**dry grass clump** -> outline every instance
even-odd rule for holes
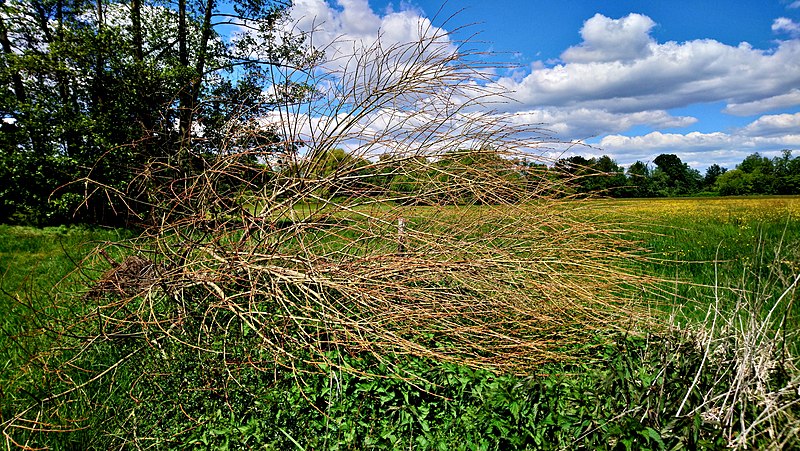
[[[468,50],[437,30],[420,30],[420,41],[386,47],[378,43],[332,65],[335,69],[305,68],[302,73],[315,93],[285,104],[246,136],[232,135],[222,152],[196,157],[202,172],[175,178],[180,169],[162,163],[154,164],[141,175],[142,186],[161,187],[150,193],[154,211],[149,228],[132,245],[135,253],[167,269],[137,294],[98,308],[108,328],[139,332],[149,340],[173,340],[209,353],[240,353],[228,360],[255,365],[267,361],[288,365],[299,359],[336,365],[333,351],[351,353],[368,352],[379,357],[413,355],[504,371],[525,372],[535,365],[568,356],[572,345],[583,343],[594,331],[628,327],[644,317],[629,291],[643,281],[623,271],[632,247],[622,240],[612,224],[586,222],[571,213],[580,203],[561,204],[562,182],[555,179],[536,152],[549,142],[540,128],[516,125],[514,118],[489,109],[486,101],[499,98]],[[297,80],[300,72],[276,75],[276,81]]]
[[[702,359],[676,415],[700,415],[705,421],[719,426],[732,449],[745,449],[756,443],[768,443],[771,449],[786,449],[797,445],[800,434],[800,419],[797,415],[800,390],[800,379],[796,357],[798,340],[794,307],[800,275],[787,271],[781,260],[785,255],[780,242],[771,260],[765,254],[765,243],[759,243],[756,253],[756,266],[744,270],[740,279],[729,283],[722,282],[718,273],[714,288],[714,301],[710,304],[704,321],[688,328],[688,337],[701,349]],[[690,397],[696,399],[693,409],[685,408]]]
[[[393,362],[411,356],[504,372],[529,373],[537,364],[564,359],[608,329],[632,328],[648,317],[639,304],[643,279],[626,271],[637,252],[616,225],[574,212],[587,204],[564,201],[564,181],[553,175],[541,153],[553,144],[544,131],[490,108],[504,93],[494,88],[479,56],[437,29],[421,29],[419,42],[356,48],[349,58],[328,60],[322,67],[273,68],[276,91],[294,94],[265,99],[276,106],[272,115],[233,125],[214,152],[195,152],[185,159],[192,169],[167,161],[155,161],[143,170],[128,193],[107,193],[150,203],[142,235],[115,246],[106,245],[82,264],[84,274],[99,266],[91,286],[75,296],[65,290],[50,311],[61,320],[50,326],[64,344],[34,358],[53,383],[42,398],[4,423],[7,430],[71,430],[71,425],[49,425],[41,418],[67,418],[85,413],[64,413],[85,405],[114,408],[85,387],[100,383],[110,393],[117,389],[116,378],[128,378],[129,389],[122,397],[138,405],[137,388],[151,383],[157,392],[166,373],[181,391],[181,372],[190,368],[203,379],[189,383],[218,394],[221,383],[246,385],[240,369],[273,371],[324,368],[351,370],[343,356],[370,357],[408,378]],[[194,136],[204,149],[206,137]],[[84,396],[88,405],[70,401]]]
[[[105,314],[108,320],[143,328],[150,335],[172,337],[189,319],[203,325],[191,344],[208,351],[231,330],[252,334],[259,355],[273,356],[283,363],[297,358],[326,359],[326,351],[335,349],[351,353],[365,351],[381,356],[409,354],[499,370],[524,371],[545,361],[563,358],[572,344],[580,343],[595,330],[628,326],[641,315],[623,284],[637,285],[640,281],[621,272],[620,240],[613,233],[572,219],[568,208],[548,199],[525,199],[525,203],[488,205],[404,206],[385,201],[347,198],[307,204],[304,195],[274,203],[282,210],[251,214],[252,204],[273,204],[274,200],[247,196],[236,209],[215,215],[212,211],[197,211],[193,220],[166,221],[151,229],[136,246],[138,252],[171,269],[139,295],[126,297],[124,310],[116,299],[111,308],[126,315]],[[177,201],[195,201],[195,193],[215,191],[194,179],[186,184],[197,192],[183,192]],[[493,186],[480,186],[489,193]]]
[[[110,260],[124,262],[105,272],[84,299],[92,301],[63,332],[78,341],[73,353],[62,348],[45,359],[55,368],[61,355],[72,368],[97,344],[120,342],[121,358],[97,368],[81,368],[92,377],[47,400],[59,398],[105,376],[146,348],[169,358],[175,347],[216,358],[221,371],[234,376],[237,367],[265,368],[325,365],[342,368],[341,355],[369,355],[390,366],[397,357],[414,356],[507,372],[528,373],[537,364],[566,358],[599,331],[631,327],[647,318],[636,297],[644,280],[624,271],[636,253],[615,225],[573,214],[583,203],[563,201],[564,182],[549,171],[541,154],[552,142],[538,126],[519,125],[514,117],[490,109],[504,94],[493,87],[479,56],[437,29],[421,29],[419,42],[358,48],[346,59],[332,58],[321,67],[274,68],[274,86],[305,86],[282,100],[266,99],[277,105],[272,116],[233,127],[215,152],[195,153],[190,158],[193,171],[166,161],[151,162],[126,194],[140,202],[146,198],[152,208],[141,237],[99,251],[82,269]]]

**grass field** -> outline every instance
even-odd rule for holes
[[[58,284],[75,270],[76,266],[91,250],[105,242],[118,241],[131,235],[128,231],[60,227],[39,229],[28,227],[0,225],[0,406],[0,417],[5,425],[11,413],[22,407],[11,397],[16,390],[35,391],[44,384],[40,374],[30,374],[31,363],[41,354],[45,353],[58,344],[46,330],[52,326],[47,319],[51,314],[57,313],[51,306]]]
[[[652,253],[654,260],[642,269],[647,273],[677,282],[672,286],[673,301],[669,307],[680,308],[682,313],[690,317],[704,315],[714,295],[713,286],[759,289],[757,285],[778,278],[783,280],[772,282],[778,297],[781,286],[788,286],[791,282],[788,277],[800,271],[800,197],[741,197],[737,198],[694,198],[602,201],[602,209],[619,218],[628,218],[638,231],[637,237]]]
[[[511,376],[418,358],[402,359],[400,369],[416,376],[412,385],[396,378],[359,375],[387,371],[381,362],[356,355],[340,355],[341,362],[358,370],[350,373],[310,371],[301,381],[291,373],[244,372],[235,376],[209,373],[198,353],[176,351],[172,359],[160,360],[171,350],[155,347],[139,360],[115,368],[109,381],[82,386],[80,395],[32,417],[19,414],[59,389],[58,378],[83,376],[67,372],[49,373],[45,357],[64,335],[44,318],[65,316],[51,302],[54,286],[97,244],[127,238],[125,231],[0,226],[0,325],[0,426],[6,446],[49,446],[62,449],[148,446],[205,449],[348,449],[413,447],[427,449],[719,449],[729,444],[759,447],[797,444],[798,376],[792,361],[770,360],[769,375],[753,379],[764,391],[759,393],[737,374],[761,369],[745,351],[765,349],[771,359],[777,351],[765,337],[784,331],[780,352],[797,356],[796,311],[791,308],[797,289],[787,291],[800,268],[800,197],[614,200],[581,201],[575,214],[610,219],[627,236],[639,242],[649,258],[632,262],[630,269],[660,280],[645,294],[659,323],[676,327],[669,332],[660,327],[657,334],[602,334],[574,360],[544,365],[532,376]],[[127,342],[110,341],[97,347],[89,361],[101,369],[111,354],[123,354],[134,348]],[[726,408],[756,427],[732,427]],[[248,383],[219,392],[212,387],[221,380]],[[143,367],[160,376],[143,380]],[[754,336],[747,332],[759,327],[770,332]],[[780,312],[772,309],[782,294]]]

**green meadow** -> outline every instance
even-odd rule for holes
[[[706,313],[715,296],[715,289],[742,290],[767,294],[764,290],[775,290],[769,294],[776,299],[792,282],[791,277],[800,271],[800,196],[770,197],[689,198],[603,201],[603,207],[619,218],[628,217],[635,225],[637,238],[654,258],[641,267],[645,273],[663,278],[667,283],[664,287],[669,312],[685,316],[688,322]]]
[[[637,244],[640,256],[625,269],[650,278],[649,289],[640,293],[653,318],[646,329],[597,331],[596,338],[566,360],[544,364],[528,375],[499,373],[421,357],[399,358],[391,369],[376,357],[342,352],[333,359],[353,371],[297,366],[294,371],[241,369],[239,375],[209,373],[203,359],[215,358],[153,345],[146,349],[122,339],[101,343],[80,358],[101,370],[116,362],[106,378],[50,368],[48,359],[73,339],[69,312],[91,309],[91,299],[59,302],[59,287],[89,285],[102,271],[75,273],[77,265],[94,247],[131,238],[133,232],[122,230],[0,226],[0,427],[5,447],[69,449],[136,449],[141,447],[188,449],[716,449],[745,444],[754,448],[797,446],[800,406],[793,358],[798,352],[795,278],[800,270],[800,197],[609,200],[578,201],[575,215],[604,219]],[[61,378],[70,378],[81,394],[62,392]],[[221,394],[213,388],[219,383],[231,385]]]

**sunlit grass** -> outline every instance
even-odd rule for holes
[[[25,292],[32,283],[37,290],[46,290],[53,287],[59,280],[75,267],[75,263],[100,243],[106,241],[117,241],[131,233],[121,230],[112,230],[59,227],[51,227],[40,229],[31,227],[0,225],[0,287],[9,294]]]
[[[714,287],[738,287],[744,289],[760,289],[762,282],[800,272],[800,196],[779,197],[694,198],[617,200],[595,200],[597,210],[631,224],[634,236],[649,252],[651,259],[641,267],[642,272],[665,279],[661,296],[665,306],[664,310],[674,315],[682,322],[691,322],[703,318],[715,295]],[[782,282],[775,285],[774,299],[779,296]],[[800,321],[793,312],[795,322]]]
[[[124,230],[114,230],[56,227],[39,229],[31,227],[0,225],[0,363],[0,385],[10,386],[7,378],[24,364],[39,348],[46,349],[52,345],[41,333],[42,315],[50,306],[57,284],[74,271],[79,261],[99,244],[108,241],[117,241],[132,234]]]

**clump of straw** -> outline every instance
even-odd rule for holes
[[[194,172],[159,160],[146,167],[127,194],[139,200],[149,199],[151,210],[142,235],[106,252],[129,255],[149,271],[139,279],[129,271],[109,284],[96,284],[88,298],[96,303],[66,330],[78,343],[65,365],[74,368],[82,355],[101,343],[125,343],[126,354],[100,369],[84,368],[92,376],[45,401],[61,400],[100,379],[113,376],[118,368],[148,349],[166,359],[177,346],[199,359],[215,355],[213,372],[235,378],[238,368],[348,368],[340,357],[367,355],[391,366],[395,360],[413,356],[506,372],[529,373],[537,364],[567,358],[598,331],[631,327],[645,317],[636,300],[643,280],[624,271],[635,250],[616,225],[603,222],[580,201],[566,199],[564,181],[553,173],[543,155],[553,143],[544,130],[491,108],[505,94],[494,85],[482,59],[439,29],[421,29],[418,42],[357,48],[350,57],[275,75],[274,85],[305,77],[305,85],[317,88],[285,102],[251,127],[231,127],[221,149],[193,157]],[[108,260],[98,254],[87,265]]]
[[[147,290],[99,308],[111,328],[136,329],[150,339],[188,341],[186,324],[195,324],[191,346],[216,353],[218,341],[232,331],[249,336],[255,353],[284,363],[299,359],[330,362],[328,351],[369,352],[379,357],[413,355],[504,371],[525,372],[535,365],[567,356],[571,345],[582,343],[594,331],[627,326],[641,316],[627,288],[642,282],[622,270],[630,247],[610,225],[574,212],[582,204],[562,201],[563,184],[545,165],[541,153],[550,142],[542,129],[516,123],[513,117],[489,109],[485,102],[501,95],[488,81],[465,49],[437,30],[421,30],[419,42],[359,49],[350,59],[335,62],[335,70],[306,69],[311,84],[327,90],[279,109],[269,126],[248,133],[276,133],[280,140],[250,135],[248,142],[268,142],[262,146],[238,147],[239,137],[231,137],[229,149],[204,159],[202,173],[175,179],[176,167],[151,165],[142,181],[161,190],[150,194],[158,211],[143,236],[133,244],[135,251],[167,268]],[[295,73],[280,75],[283,80],[296,79]]]

